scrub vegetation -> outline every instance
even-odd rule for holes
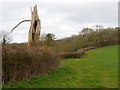
[[[88,51],[86,51],[84,55],[80,58],[76,59],[72,58],[73,59],[62,59],[61,64],[62,65],[60,69],[56,70],[51,72],[46,76],[35,77],[30,80],[21,81],[16,83],[12,83],[4,85],[3,88],[118,88],[118,47],[120,46],[116,45],[111,46],[103,47],[95,49]]]

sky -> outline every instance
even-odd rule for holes
[[[41,34],[47,33],[51,33],[55,34],[56,38],[57,39],[66,38],[64,37],[69,37],[72,35],[77,35],[83,28],[88,27],[92,27],[95,25],[101,25],[105,27],[105,28],[110,27],[117,27],[118,25],[118,1],[120,0],[20,0],[22,1],[14,0],[5,0],[1,0],[0,3],[0,31],[5,31],[10,32],[13,27],[17,25],[20,21],[24,20],[28,20],[31,19],[31,12],[30,7],[32,7],[35,5],[37,5],[38,9],[38,14],[41,21]],[[20,43],[27,42],[28,38],[28,33],[30,25],[30,22],[24,22],[15,29],[11,34],[13,43]]]

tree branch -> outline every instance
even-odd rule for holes
[[[14,29],[22,23],[24,22],[28,22],[32,20],[24,20],[22,21],[14,27],[11,31],[11,33],[12,33]]]

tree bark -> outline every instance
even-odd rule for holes
[[[28,46],[31,46],[36,44],[39,43],[40,32],[41,30],[41,25],[40,21],[37,10],[37,6],[36,4],[34,8],[33,6],[33,12],[31,9],[31,23],[28,35]]]

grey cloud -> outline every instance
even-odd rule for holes
[[[11,30],[11,28],[12,28],[22,20],[31,18],[30,6],[32,6],[36,4],[38,5],[38,13],[41,20],[42,29],[41,32],[44,33],[53,33],[55,34],[57,38],[67,37],[73,35],[71,34],[76,34],[84,27],[91,26],[96,24],[100,24],[106,26],[104,27],[115,26],[113,27],[117,26],[117,19],[118,21],[117,14],[117,2],[93,2],[89,3],[83,2],[81,4],[80,0],[77,4],[77,0],[76,1],[75,3],[69,2],[64,2],[64,3],[59,1],[59,3],[55,2],[49,2],[51,1],[45,2],[41,1],[37,2],[14,2],[2,3],[2,11],[0,15],[2,19],[2,25],[1,29],[4,30]],[[22,24],[17,28],[15,30],[12,34],[14,39],[13,43],[14,42],[18,41],[19,42],[26,42],[27,40],[27,36],[29,29],[29,27],[30,23],[25,23],[23,24]],[[74,0],[72,1],[74,2]]]
[[[92,22],[96,23],[94,22],[102,23],[100,22],[105,23],[105,22],[107,23],[111,23],[109,22],[116,23],[117,18],[117,4],[109,3],[90,3],[92,4],[87,4],[81,7],[73,8],[72,7],[73,11],[72,9],[69,13],[68,11],[68,16],[66,16],[66,19],[69,20],[74,21],[80,23],[84,23],[84,22],[88,23],[89,22],[94,23]],[[112,6],[115,5],[116,5],[116,6]]]

